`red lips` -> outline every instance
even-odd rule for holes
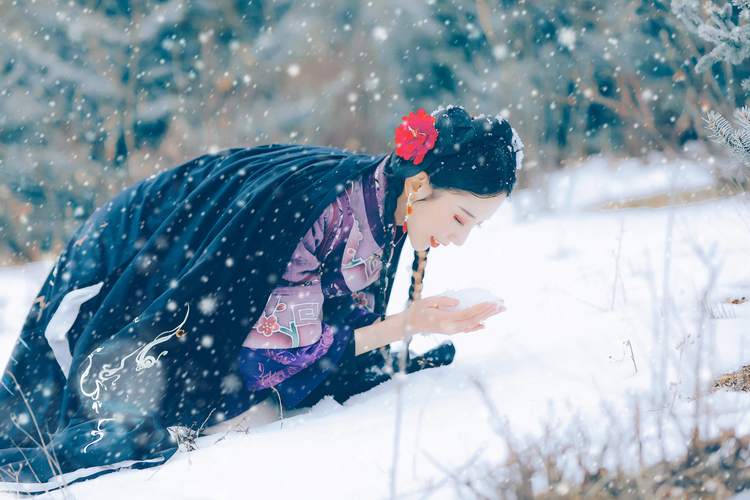
[[[435,239],[435,238],[431,236],[431,241],[430,241],[432,249],[433,248],[435,248],[439,246],[439,244]]]

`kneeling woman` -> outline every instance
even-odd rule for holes
[[[394,363],[382,346],[421,333],[457,333],[481,329],[484,320],[503,309],[490,302],[457,311],[440,308],[457,304],[450,298],[419,298],[428,248],[464,242],[472,228],[493,215],[514,186],[523,147],[515,132],[503,118],[470,117],[463,109],[453,107],[433,114],[412,113],[396,131],[397,150],[391,155],[363,156],[331,148],[277,145],[208,155],[133,184],[94,213],[70,241],[34,302],[0,387],[0,473],[6,487],[31,491],[55,486],[54,475],[68,482],[124,467],[146,467],[160,464],[178,449],[169,427],[198,425],[217,426],[274,395],[288,408],[310,406],[328,394],[341,401],[382,381],[381,373]],[[410,305],[402,314],[384,316],[401,249],[407,235],[416,251]],[[450,362],[453,353],[450,344],[431,354],[433,365]],[[408,372],[422,365],[405,363]]]

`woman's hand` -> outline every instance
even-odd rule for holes
[[[470,332],[484,329],[483,321],[494,315],[506,310],[505,306],[500,306],[496,303],[486,302],[464,309],[454,310],[447,310],[440,307],[453,307],[459,304],[459,300],[448,297],[443,296],[439,297],[430,297],[413,302],[405,312],[405,332],[407,337],[412,335],[426,333],[435,333],[451,335],[461,332]]]
[[[405,340],[416,334],[427,333],[435,333],[451,335],[461,332],[470,332],[480,330],[484,328],[482,321],[507,309],[495,303],[486,302],[468,308],[457,310],[445,310],[440,307],[453,307],[459,304],[459,300],[448,297],[430,297],[413,302],[407,310],[387,318],[382,323],[379,319],[371,325],[355,330],[356,356],[399,340]]]

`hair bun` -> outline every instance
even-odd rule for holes
[[[476,146],[480,144],[485,147],[496,148],[514,164],[516,170],[520,169],[523,156],[523,145],[517,133],[503,117],[499,115],[492,117],[482,115],[472,118],[466,110],[459,106],[449,106],[445,108],[440,108],[431,114],[435,119],[434,127],[438,133],[434,146],[424,155],[423,159],[418,166],[411,160],[407,160],[392,153],[390,163],[390,169],[392,173],[402,178],[407,178],[429,168],[436,161],[450,161],[449,157],[459,154],[467,146]]]
[[[470,115],[462,108],[450,106],[446,109],[440,109],[432,114],[436,120],[435,125],[438,135],[435,146],[430,152],[438,157],[441,156],[455,154],[460,150],[461,146],[474,138],[476,134]]]

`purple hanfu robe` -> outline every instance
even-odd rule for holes
[[[382,264],[381,260],[385,238],[383,217],[386,183],[383,173],[384,161],[374,171],[355,180],[322,214],[300,242],[258,321],[252,327],[243,344],[238,361],[247,388],[253,392],[275,387],[286,405],[294,407],[322,381],[333,366],[340,361],[344,352],[353,352],[353,330],[373,323],[380,316],[372,312]],[[323,322],[324,303],[329,299],[346,297],[351,302],[341,315],[332,315],[334,324]]]

